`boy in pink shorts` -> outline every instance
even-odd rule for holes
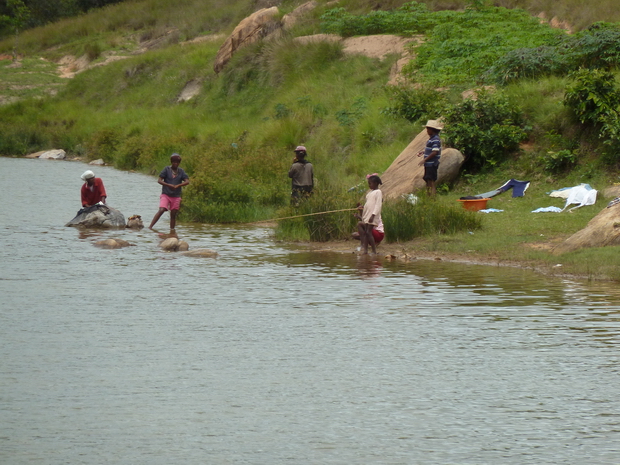
[[[179,166],[181,162],[181,158],[179,154],[175,153],[170,156],[171,165],[164,168],[159,175],[158,183],[162,186],[162,193],[160,196],[160,202],[158,211],[153,218],[149,228],[151,230],[166,210],[170,210],[170,229],[174,231],[176,224],[176,217],[180,208],[182,188],[189,184],[189,177]]]

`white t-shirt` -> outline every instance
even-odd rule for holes
[[[381,217],[382,199],[382,193],[380,189],[376,189],[368,192],[366,196],[366,202],[362,214],[362,220],[365,224],[370,222],[370,218],[374,213],[374,217],[373,224],[375,225],[375,229],[380,232],[384,232],[383,225]]]

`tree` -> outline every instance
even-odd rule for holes
[[[6,4],[9,9],[10,13],[9,15],[4,15],[0,16],[0,22],[7,24],[14,30],[15,38],[12,54],[14,63],[17,59],[17,54],[19,34],[21,30],[23,30],[27,23],[31,15],[30,9],[26,6],[22,0],[6,0]]]

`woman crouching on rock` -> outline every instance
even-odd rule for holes
[[[382,201],[382,193],[379,187],[382,183],[380,178],[377,174],[367,175],[368,185],[370,190],[366,195],[366,201],[364,207],[358,206],[359,213],[355,216],[361,220],[358,223],[358,232],[361,243],[362,254],[368,254],[368,246],[371,245],[372,253],[376,253],[376,246],[384,239],[384,229],[381,217]]]

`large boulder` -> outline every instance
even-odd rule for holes
[[[309,13],[313,10],[318,6],[318,1],[312,0],[301,5],[294,10],[290,13],[283,16],[282,21],[282,25],[285,30],[291,29],[301,18]]]
[[[422,158],[416,155],[423,150],[429,137],[425,128],[413,140],[394,161],[381,177],[383,184],[381,188],[384,198],[395,198],[425,188],[426,184],[423,179],[424,167],[419,165]],[[442,149],[438,175],[437,184],[452,182],[456,179],[465,158],[461,152],[452,148]]]
[[[281,28],[281,22],[276,18],[279,13],[279,8],[275,7],[261,9],[241,21],[236,27],[220,48],[217,53],[214,65],[214,70],[217,74],[222,70],[229,61],[236,50],[242,47],[253,43]]]
[[[67,226],[89,228],[103,228],[116,229],[125,228],[125,219],[122,213],[119,211],[106,205],[97,205],[90,207],[81,209],[75,217],[65,225]]]
[[[60,149],[57,149],[53,150],[45,151],[38,156],[39,159],[51,159],[58,160],[65,159],[66,157],[66,153],[64,150]]]
[[[620,245],[620,204],[617,204],[604,209],[588,223],[586,227],[572,235],[561,244],[557,246],[553,249],[553,253],[560,254],[588,247],[599,247]]]

